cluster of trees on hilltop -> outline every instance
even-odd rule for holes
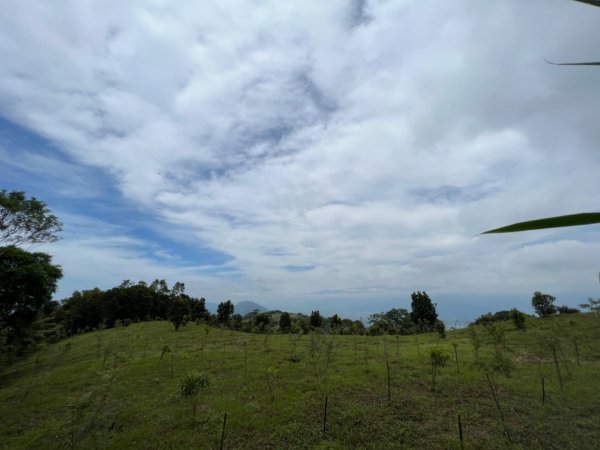
[[[209,317],[204,298],[195,298],[185,294],[185,284],[177,281],[170,290],[166,281],[158,279],[149,284],[143,281],[136,283],[126,280],[118,286],[105,291],[95,288],[91,290],[75,291],[70,298],[64,299],[61,303],[55,302],[52,315],[64,328],[65,333],[69,335],[103,327],[111,328],[118,324],[152,320],[171,320],[177,330],[186,320],[205,320]]]
[[[247,314],[239,324],[234,324],[232,328],[247,332],[260,333],[305,334],[316,331],[335,334],[365,334],[366,329],[363,323],[359,320],[345,319],[336,314],[329,317],[322,316],[319,310],[314,310],[308,315],[300,313],[292,313],[284,311],[276,310],[266,312],[254,311]]]
[[[412,293],[411,298],[411,311],[401,308],[394,308],[386,312],[377,313],[369,316],[370,327],[368,333],[372,335],[389,334],[399,334],[404,335],[436,331],[441,335],[445,335],[445,324],[438,317],[436,310],[436,305],[431,300],[429,296],[426,292],[417,291]]]

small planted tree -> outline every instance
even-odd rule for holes
[[[266,370],[266,379],[271,399],[271,401],[274,401],[275,397],[275,391],[274,393],[275,385],[275,381],[277,377],[278,370],[274,367],[268,367]]]
[[[434,326],[435,331],[437,332],[440,338],[445,338],[446,336],[446,330],[445,323],[439,319],[435,321]]]
[[[477,360],[475,364],[478,369],[484,373],[490,389],[491,395],[498,412],[504,431],[505,436],[509,442],[512,442],[501,404],[498,391],[497,376],[502,375],[509,377],[514,367],[513,361],[502,351],[497,348],[490,360]]]
[[[209,386],[209,379],[207,374],[203,373],[191,372],[180,382],[180,390],[182,397],[189,399],[192,407],[192,425],[194,425],[196,420],[196,414],[199,395],[201,390]]]
[[[432,382],[431,391],[435,390],[435,382],[437,373],[440,368],[446,366],[448,361],[450,357],[448,353],[443,349],[439,347],[431,347],[430,350],[430,356],[432,375]]]
[[[475,359],[478,359],[479,355],[479,350],[481,346],[481,339],[480,335],[476,326],[472,325],[468,327],[468,332],[469,340],[470,340],[473,347]]]

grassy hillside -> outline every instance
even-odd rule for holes
[[[310,335],[251,335],[190,324],[176,332],[168,322],[151,322],[76,336],[48,347],[0,372],[0,448],[139,448],[152,449],[219,448],[224,416],[227,412],[223,448],[281,449],[285,448],[360,449],[404,448],[460,448],[458,414],[462,423],[465,448],[594,448],[600,441],[600,324],[593,315],[578,314],[542,320],[529,318],[525,333],[506,323],[496,333],[479,328],[479,361],[489,361],[497,348],[516,363],[510,377],[491,372],[498,388],[493,395],[484,372],[474,366],[475,351],[469,330],[450,332],[445,340],[434,335],[373,337]],[[206,372],[211,385],[200,392],[196,422],[192,423],[192,403],[180,394],[180,382],[191,371]],[[447,366],[438,370],[435,390],[431,389],[430,347],[439,346],[450,356]],[[562,391],[552,349],[554,348],[563,385]],[[329,401],[324,434],[324,397]],[[509,438],[505,435],[496,399],[500,406]],[[542,403],[541,377],[547,394]]]

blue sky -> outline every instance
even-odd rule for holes
[[[396,0],[276,2],[227,1],[214,5],[185,1],[87,2],[66,1],[58,3],[8,1],[0,28],[0,189],[22,190],[45,201],[65,224],[62,241],[44,247],[65,270],[57,298],[67,297],[74,289],[110,288],[124,279],[184,281],[190,295],[206,297],[210,302],[252,300],[273,308],[307,312],[313,309],[355,317],[395,307],[409,307],[411,291],[426,290],[437,304],[441,317],[450,323],[467,321],[483,313],[516,306],[528,312],[535,289],[558,296],[558,304],[575,305],[598,293],[600,235],[597,226],[502,236],[479,236],[480,231],[531,218],[598,210],[600,72],[596,69],[550,66],[542,60],[597,60],[600,55],[600,9],[568,0],[505,1],[493,3],[470,0],[452,2]]]

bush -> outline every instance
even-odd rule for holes
[[[435,330],[441,338],[445,338],[446,336],[446,330],[445,323],[442,321],[438,319],[434,324],[434,328]]]
[[[512,309],[511,312],[511,318],[516,328],[520,330],[525,330],[526,328],[526,315],[522,312],[516,309]]]
[[[502,310],[504,311],[499,311],[495,313],[487,313],[482,315],[471,324],[476,325],[481,324],[487,326],[491,325],[498,321],[507,321],[512,319],[512,311]]]
[[[578,313],[581,311],[579,309],[571,307],[564,305],[556,307],[558,314],[562,315],[569,314],[573,314]]]
[[[192,404],[192,423],[195,423],[196,413],[197,408],[198,396],[200,390],[209,386],[209,377],[204,373],[191,372],[180,382],[180,390],[182,397],[189,398]]]
[[[432,369],[432,383],[431,390],[435,390],[435,381],[438,369],[447,365],[447,363],[450,358],[449,354],[443,349],[439,347],[432,347],[429,352]]]

